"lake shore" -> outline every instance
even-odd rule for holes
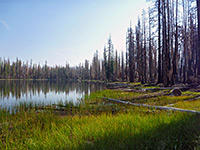
[[[200,93],[191,91],[182,92],[181,96],[176,97],[164,94],[170,91],[162,90],[154,92],[146,91],[139,91],[135,92],[116,89],[111,89],[109,90],[97,91],[85,97],[84,105],[75,106],[71,103],[65,104],[62,103],[55,106],[38,107],[38,108],[21,105],[18,112],[14,114],[11,114],[2,110],[0,112],[0,123],[1,139],[0,148],[3,149],[82,149],[174,149],[175,147],[178,149],[198,149],[200,141],[199,142],[200,128],[199,115],[181,112],[165,111],[158,109],[131,106],[107,101],[101,98],[106,97],[145,104],[158,105],[165,106],[170,104],[174,104],[178,107],[183,108],[200,110],[198,100],[192,101],[189,106],[185,101],[194,97]],[[145,95],[151,96],[161,94],[160,96],[152,97],[145,97]]]

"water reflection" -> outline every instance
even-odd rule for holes
[[[0,106],[1,108],[5,108],[11,110],[20,103],[23,102],[30,102],[34,104],[38,104],[42,103],[47,105],[51,104],[55,104],[59,101],[73,101],[74,103],[78,103],[81,98],[85,95],[89,95],[90,93],[98,90],[102,90],[105,86],[103,84],[80,82],[67,82],[45,81],[23,81],[25,80],[17,81],[6,81],[2,80],[1,82],[0,80]]]

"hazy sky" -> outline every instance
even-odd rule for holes
[[[143,8],[147,8],[148,3],[143,0],[0,0],[0,56],[14,60],[18,57],[24,61],[33,59],[33,62],[44,64],[45,60],[47,60],[49,65],[59,64],[60,65],[65,65],[66,61],[72,66],[78,64],[86,59],[91,60],[95,51],[98,50],[101,56],[104,47],[110,34],[112,35],[112,39],[114,46],[118,51],[125,50],[125,42],[126,32],[131,20],[133,25],[137,22],[138,15],[141,15]]]

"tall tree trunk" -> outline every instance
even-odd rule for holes
[[[161,15],[160,17],[161,13],[161,0],[158,0],[158,83],[161,83],[162,81],[162,74],[161,69],[162,71],[161,66],[161,59],[162,61],[161,56]]]
[[[126,59],[125,72],[125,78],[127,82],[128,80],[128,69],[129,71],[128,66],[128,54],[126,50]]]
[[[146,22],[145,18],[146,20],[145,14],[146,16],[146,13],[143,9],[143,27],[144,33],[143,31],[144,42],[143,57],[143,83],[146,83],[146,79],[147,80],[146,78],[147,74],[146,76],[147,68],[147,63],[146,48]]]
[[[183,33],[183,41],[184,55],[184,59],[183,74],[183,82],[185,83],[187,82],[187,78],[188,74],[187,76],[188,70],[188,48],[187,41],[188,43],[187,34],[187,16],[186,7],[187,9],[185,1],[183,1],[183,30],[184,28]]]
[[[171,16],[170,15],[170,11],[169,0],[167,0],[167,17],[168,15],[167,20],[168,26],[167,31],[168,29],[167,38],[167,49],[165,50],[167,50],[166,54],[167,68],[167,77],[168,83],[170,83],[171,75],[170,71],[171,69],[171,64],[170,51],[170,47],[171,49],[170,44],[171,44],[170,41],[171,31],[170,20],[171,22],[170,18]]]
[[[124,55],[122,50],[121,57],[121,72],[122,76],[121,74],[122,82],[124,82]]]
[[[115,70],[114,80],[117,81],[118,77],[118,56],[117,51],[116,49],[115,56],[115,66],[114,70]]]
[[[152,59],[152,46],[151,31],[151,17],[150,13],[151,15],[150,9],[149,7],[149,72],[150,82],[152,83],[153,82],[152,73],[152,62],[153,64]]]
[[[198,24],[198,75],[200,75],[200,63],[199,65],[200,57],[200,0],[197,0],[197,10]]]
[[[135,67],[134,60],[134,40],[132,27],[131,26],[128,30],[127,45],[128,50],[127,48],[127,50],[129,54],[129,81],[132,82],[134,81],[134,72],[135,68],[134,65]]]
[[[177,81],[178,71],[177,73],[178,69],[177,70],[178,63],[177,59],[178,51],[178,15],[177,17],[178,13],[178,0],[176,0],[176,27],[175,31],[176,29],[175,36],[175,50],[173,56],[173,73],[172,82],[173,84],[177,82]]]
[[[189,36],[188,37],[188,67],[187,80],[188,84],[190,82],[189,77],[192,76],[192,59],[191,61],[192,57],[192,43],[191,38],[192,32],[191,34],[192,28],[192,23],[191,19],[192,21],[190,10],[191,9],[190,6],[190,1],[188,1],[188,30],[189,28],[188,32]]]
[[[162,41],[163,49],[163,55],[162,53],[163,57],[163,82],[165,86],[168,86],[169,83],[168,78],[168,58],[167,43],[167,34],[166,30],[167,32],[166,27],[166,7],[165,0],[162,0],[162,9],[163,7],[162,11],[163,10],[162,14],[163,12],[162,22],[163,30],[162,28],[163,34],[163,43]]]

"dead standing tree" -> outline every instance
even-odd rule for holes
[[[131,25],[129,29],[128,27],[127,39],[127,43],[126,41],[127,47],[127,51],[129,55],[129,80],[130,82],[134,82],[135,68],[134,53],[134,35]]]

